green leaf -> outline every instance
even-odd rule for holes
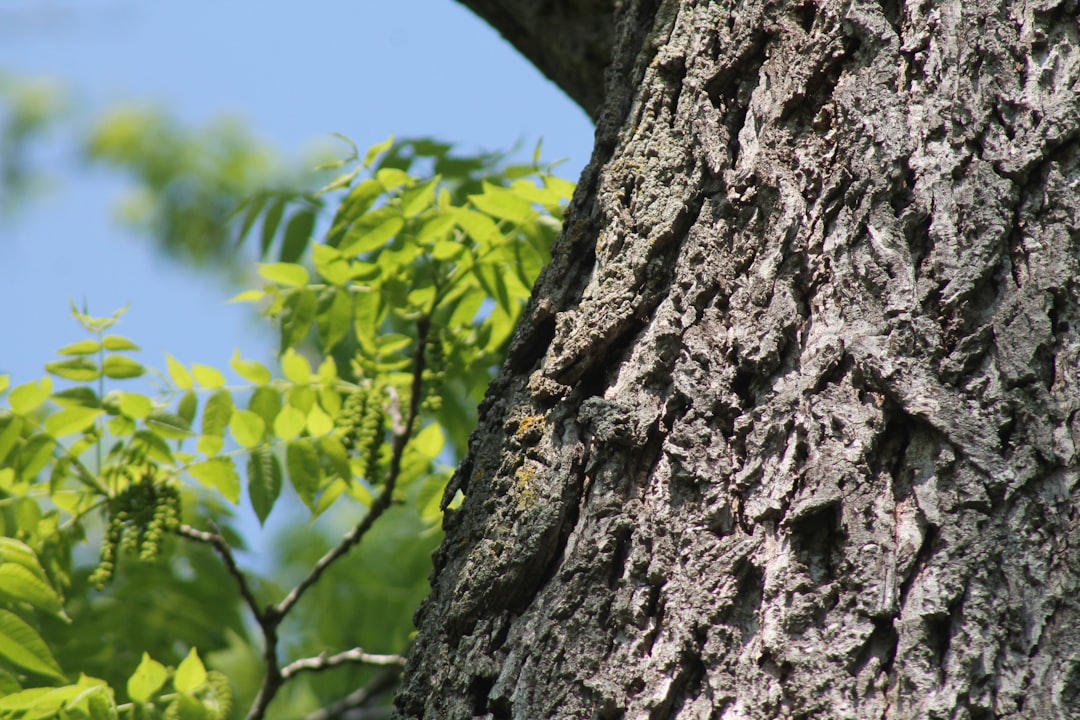
[[[261,525],[264,523],[279,495],[282,487],[282,470],[278,459],[269,446],[263,445],[253,449],[250,454],[247,467],[250,500]]]
[[[167,354],[166,356],[168,373],[174,384],[181,389],[190,390],[194,387],[192,376],[182,363],[177,360],[172,356]]]
[[[0,374],[0,393],[5,392],[10,386],[11,378],[9,374]]]
[[[344,445],[339,438],[333,435],[324,435],[318,439],[319,448],[337,475],[346,482],[350,482],[352,476],[348,453]]]
[[[303,255],[312,234],[315,223],[315,213],[310,209],[303,209],[293,214],[287,223],[282,246],[278,259],[283,263],[297,263]]]
[[[23,565],[11,562],[0,563],[0,596],[9,601],[24,602],[51,614],[59,616],[62,612],[62,601],[53,588],[42,578]]]
[[[290,481],[302,500],[309,508],[313,508],[315,496],[320,484],[320,465],[317,452],[308,441],[302,439],[288,442],[286,453],[286,463],[290,477]]]
[[[203,387],[210,389],[222,388],[226,383],[226,378],[222,372],[210,366],[194,363],[192,366],[192,372],[197,383]]]
[[[242,244],[267,202],[268,196],[264,194],[259,194],[246,201],[246,212],[237,236],[237,247]],[[237,208],[238,212],[242,208]]]
[[[103,365],[103,370],[106,377],[117,379],[126,379],[140,377],[145,373],[145,368],[138,362],[128,357],[119,355],[111,355],[105,358]]]
[[[456,223],[464,230],[466,234],[476,242],[481,252],[485,252],[492,244],[503,239],[495,222],[488,216],[475,211],[463,208],[454,208],[452,212]]]
[[[433,459],[439,456],[445,444],[445,436],[441,427],[438,423],[432,423],[419,432],[413,441],[413,448],[422,455],[430,459]]]
[[[287,378],[297,385],[303,385],[311,382],[311,367],[307,358],[300,354],[290,347],[284,353],[281,360],[281,364],[283,372]]]
[[[576,186],[573,182],[551,175],[547,175],[543,179],[545,187],[555,192],[562,198],[568,200],[573,196]]]
[[[236,470],[234,461],[228,457],[214,457],[190,466],[188,470],[197,480],[206,486],[217,489],[224,497],[234,504],[238,502],[240,491],[240,481]]]
[[[410,218],[419,214],[434,204],[435,193],[440,177],[437,176],[423,183],[405,190],[401,195],[402,211],[405,218]]]
[[[345,187],[349,186],[358,174],[361,168],[359,167],[348,173],[342,173],[336,176],[330,181],[314,194],[317,196]],[[341,161],[338,163],[333,163],[333,167],[340,167],[345,161]],[[328,167],[320,169],[332,169]]]
[[[334,218],[330,233],[332,237],[336,235],[345,229],[368,211],[377,199],[385,190],[384,185],[375,179],[366,179],[353,187],[341,204]]]
[[[346,291],[328,291],[319,298],[319,305],[316,318],[317,327],[321,348],[328,353],[346,336],[353,323],[353,302],[351,294]]]
[[[207,682],[207,672],[194,646],[187,656],[178,666],[173,681],[173,685],[178,692],[191,693]]]
[[[103,345],[106,350],[113,351],[136,351],[140,349],[135,343],[128,338],[116,335],[110,335],[103,338]]]
[[[269,425],[273,422],[280,410],[282,405],[281,395],[278,390],[267,386],[261,386],[253,392],[248,404],[248,409],[257,414]]]
[[[128,392],[121,392],[119,398],[119,404],[120,412],[129,417],[135,419],[145,418],[150,413],[153,408],[153,402],[146,396],[138,393]]]
[[[258,289],[250,289],[241,292],[230,298],[227,302],[231,303],[240,302],[252,302],[262,300],[267,294],[264,290]]]
[[[53,393],[52,398],[57,403],[66,407],[74,406],[93,407],[98,407],[100,403],[96,393],[91,388],[84,386],[77,386],[59,392]]]
[[[283,440],[290,440],[296,437],[303,431],[306,421],[306,417],[303,411],[291,405],[285,405],[278,414],[273,423],[274,432],[276,437]]]
[[[326,434],[332,431],[334,427],[334,422],[318,404],[314,404],[307,417],[307,426],[309,433],[313,436],[318,436]]]
[[[96,362],[86,357],[77,357],[69,360],[47,363],[45,367],[46,371],[61,378],[81,382],[91,381],[100,377],[101,372]]]
[[[167,679],[168,673],[164,665],[152,659],[149,654],[144,652],[140,664],[127,682],[127,692],[132,701],[142,704],[148,702],[162,687]]]
[[[392,147],[394,141],[394,137],[392,134],[386,141],[372,146],[368,149],[365,155],[363,165],[365,167],[369,167],[380,154]]]
[[[224,447],[224,438],[220,436],[206,435],[201,435],[196,442],[196,450],[200,453],[208,457],[212,457],[220,453]]]
[[[379,169],[376,173],[376,178],[388,191],[409,183],[413,180],[406,172],[398,168],[388,167]]]
[[[46,434],[39,433],[28,438],[19,451],[16,466],[23,481],[28,482],[32,481],[36,476],[49,462],[55,445],[53,438]]]
[[[139,430],[133,434],[133,446],[144,449],[148,455],[149,459],[164,463],[171,464],[175,462],[171,450],[163,437],[156,432],[148,430]]]
[[[261,256],[265,258],[268,254],[284,212],[285,206],[285,199],[281,198],[272,203],[264,218],[261,230]]]
[[[102,409],[76,406],[65,408],[45,418],[45,431],[54,438],[58,438],[73,434],[80,433],[92,426],[96,418],[105,413]]]
[[[355,222],[352,227],[346,234],[341,247],[341,252],[343,256],[349,257],[369,252],[382,247],[404,227],[404,220],[396,209],[387,207],[372,212]]]
[[[249,410],[238,409],[234,411],[230,424],[230,429],[234,438],[241,446],[250,448],[260,444],[266,429],[266,423],[258,414]]]
[[[222,390],[215,393],[208,399],[203,413],[202,424],[202,434],[211,436],[220,437],[224,435],[225,429],[229,423],[233,409],[232,397],[228,391]]]
[[[267,383],[271,380],[272,376],[269,370],[261,363],[255,360],[246,360],[241,358],[238,349],[236,349],[229,364],[235,372],[244,379],[257,385],[263,385]]]
[[[198,401],[196,393],[189,389],[181,398],[177,406],[177,413],[187,424],[190,429],[194,420],[197,410]]]
[[[9,400],[12,411],[21,415],[27,415],[42,405],[48,398],[52,390],[52,380],[46,376],[40,380],[27,383],[19,386],[12,390]]]
[[[333,247],[317,242],[312,249],[312,260],[319,275],[329,283],[340,287],[346,285],[353,279],[353,269],[348,260],[343,257],[340,251]]]
[[[57,678],[63,680],[62,670],[38,633],[28,624],[12,612],[0,608],[0,655],[16,665],[32,672]]]
[[[270,281],[286,287],[303,287],[309,282],[309,274],[306,268],[299,264],[288,262],[279,262],[275,263],[260,263],[257,270],[261,276]]]
[[[61,355],[87,355],[97,353],[101,348],[101,344],[97,340],[87,339],[70,344],[58,350],[57,353]]]
[[[8,455],[18,442],[20,438],[24,425],[24,421],[20,418],[16,416],[10,416],[6,418],[0,418],[0,466],[4,465]]]
[[[181,415],[158,409],[150,412],[147,417],[146,422],[147,427],[157,434],[164,438],[173,439],[184,439],[192,434],[189,422]]]
[[[281,315],[282,350],[290,348],[304,341],[310,332],[317,309],[317,300],[313,291],[305,290],[298,292],[292,293],[285,302]]]

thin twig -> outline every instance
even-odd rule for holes
[[[175,530],[178,535],[187,539],[211,545],[221,557],[229,574],[233,577],[245,602],[254,614],[257,621],[262,624],[266,612],[264,608],[260,607],[251,590],[246,577],[237,564],[229,544],[220,532],[208,532],[196,529],[186,524],[182,524]]]
[[[319,671],[329,668],[347,664],[363,664],[384,666],[388,665],[405,666],[405,658],[399,655],[375,654],[368,653],[361,648],[354,649],[331,655],[324,652],[318,656],[301,659],[288,664],[281,671],[282,679],[286,680],[302,672],[309,671]]]
[[[357,690],[338,701],[307,715],[303,720],[332,720],[351,710],[362,707],[378,696],[394,688],[399,682],[400,673],[395,669],[389,669],[378,674],[368,685]]]

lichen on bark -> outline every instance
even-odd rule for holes
[[[400,716],[434,718],[1080,718],[1080,285],[1080,53],[1075,2],[672,1],[624,3],[593,161],[586,170],[550,266],[542,276],[454,483],[466,500],[450,515],[399,703]]]

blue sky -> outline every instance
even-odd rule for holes
[[[223,113],[243,118],[259,137],[294,159],[332,131],[347,134],[364,147],[390,136],[432,135],[470,149],[504,150],[521,141],[528,151],[542,135],[545,159],[570,158],[559,173],[574,180],[591,152],[592,128],[585,114],[478,18],[452,0],[377,0],[168,2],[121,0],[6,0],[0,4],[0,72],[56,78],[73,88],[80,111],[89,114],[123,101],[158,102],[185,122],[198,126]],[[57,183],[14,222],[0,225],[0,373],[12,373],[14,385],[38,378],[56,348],[82,337],[68,313],[68,298],[87,302],[93,314],[106,315],[129,301],[132,306],[117,330],[142,345],[144,363],[162,368],[166,349],[180,359],[225,367],[235,346],[244,356],[270,360],[274,340],[244,306],[224,303],[237,290],[155,253],[149,243],[118,226],[112,214],[126,184],[115,173],[75,171],[71,141],[60,135],[44,155]]]

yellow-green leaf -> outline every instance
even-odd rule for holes
[[[306,357],[298,353],[293,349],[289,347],[284,353],[281,360],[282,369],[286,377],[294,383],[300,385],[306,384],[311,382],[311,367],[309,362]]]
[[[312,406],[307,418],[307,426],[309,433],[313,436],[323,435],[332,431],[334,427],[334,422],[324,410],[317,404]]]
[[[215,488],[227,499],[234,504],[239,500],[240,482],[233,460],[228,457],[215,457],[193,465],[189,467],[189,471],[195,478],[208,487]]]
[[[140,663],[131,677],[127,680],[127,689],[129,697],[136,703],[146,703],[159,691],[166,681],[168,673],[164,665],[152,659],[149,654],[144,652]]]
[[[207,680],[207,672],[195,648],[191,648],[188,655],[178,666],[173,681],[173,685],[178,692],[189,693],[202,686]]]
[[[119,355],[111,355],[105,358],[103,365],[103,372],[107,377],[115,379],[126,379],[140,377],[145,373],[145,368],[138,362],[128,357]]]
[[[45,429],[53,438],[58,438],[73,434],[80,433],[87,429],[94,423],[95,419],[105,412],[101,409],[76,406],[64,408],[45,419]]]
[[[232,303],[239,302],[252,302],[261,300],[266,296],[266,292],[260,289],[251,289],[241,292],[229,299],[228,302]]]
[[[238,349],[236,349],[229,364],[235,372],[243,378],[248,381],[258,385],[262,385],[267,383],[271,380],[272,376],[269,370],[261,363],[255,360],[246,360],[241,358]]]
[[[0,374],[0,394],[7,390],[10,385],[11,378],[9,374]]]
[[[224,438],[220,436],[210,435],[201,435],[196,442],[196,450],[200,453],[208,457],[215,456],[223,450],[224,446]]]
[[[135,343],[126,337],[115,335],[109,335],[104,337],[102,343],[105,349],[111,351],[136,351],[140,349]]]
[[[277,263],[259,263],[258,270],[261,276],[270,281],[286,287],[300,287],[306,285],[309,279],[309,274],[306,268],[296,263]]]
[[[194,363],[192,366],[192,372],[196,381],[200,385],[206,388],[214,389],[223,387],[226,383],[226,379],[222,372],[215,368],[202,364]]]
[[[126,416],[137,419],[145,418],[150,413],[153,408],[153,402],[146,396],[138,393],[128,392],[120,392],[119,403],[120,411]]]
[[[310,508],[314,508],[314,499],[320,483],[320,466],[317,452],[308,441],[302,439],[288,442],[286,453],[286,462],[291,483],[305,504]]]
[[[0,608],[0,655],[12,663],[29,671],[63,680],[62,670],[45,643],[37,632],[28,624],[12,612]]]
[[[203,414],[202,423],[202,434],[207,435],[221,437],[229,423],[233,409],[233,403],[231,395],[226,390],[220,390],[212,395],[207,401]]]
[[[97,340],[87,339],[70,344],[58,350],[58,354],[63,355],[87,355],[96,353],[101,349],[101,345]]]
[[[266,428],[266,424],[262,417],[256,413],[249,410],[236,409],[233,413],[230,423],[230,429],[235,440],[243,447],[254,447],[260,443]]]
[[[439,456],[445,443],[445,437],[441,426],[437,423],[432,423],[423,429],[418,433],[413,441],[413,445],[416,451],[428,458],[433,459]]]
[[[297,408],[290,405],[285,405],[278,414],[274,421],[273,425],[275,436],[283,440],[290,440],[298,436],[304,429],[306,418],[304,413]]]
[[[12,411],[21,415],[29,414],[38,408],[49,396],[52,391],[52,378],[45,377],[40,380],[27,383],[19,386],[12,390],[9,399]]]
[[[366,152],[363,164],[364,168],[370,166],[378,156],[390,148],[393,144],[394,140],[394,136],[392,134],[386,141],[372,146]]]
[[[25,602],[44,611],[54,615],[60,615],[62,611],[62,601],[50,584],[23,565],[12,562],[2,562],[0,566],[0,596],[10,601]]]
[[[62,378],[79,382],[84,382],[97,379],[101,373],[97,363],[84,356],[80,356],[68,360],[46,363],[45,368],[47,372]]]
[[[193,380],[191,374],[181,362],[177,360],[172,356],[167,354],[166,356],[168,373],[174,384],[181,389],[189,390],[194,387]]]

